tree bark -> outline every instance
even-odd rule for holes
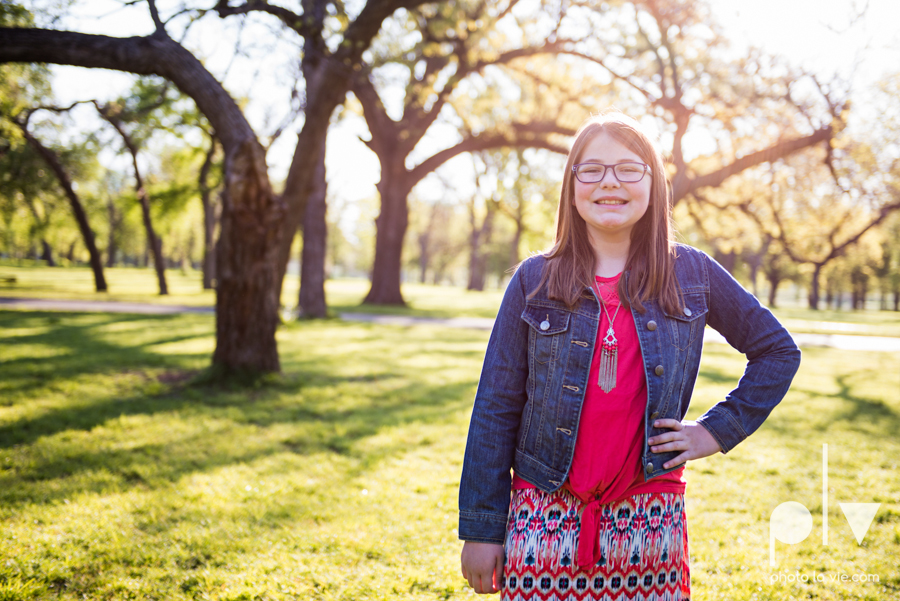
[[[41,239],[42,249],[41,260],[46,262],[47,266],[52,267],[56,266],[53,256],[52,248],[45,239]]]
[[[336,107],[343,103],[350,85],[352,58],[340,60],[328,53],[320,28],[318,34],[306,36],[301,67],[304,76],[307,100],[303,126],[298,136],[298,141],[289,170],[282,197],[287,209],[281,228],[282,232],[277,259],[277,296],[279,300],[294,238],[299,228],[306,218],[307,204],[317,184],[317,168],[323,156],[331,117]],[[322,248],[309,247],[310,257],[321,256],[323,262],[322,266],[310,270],[310,277],[319,272],[324,273],[324,263],[326,236],[308,241],[304,240],[304,254],[308,245],[323,244]],[[317,14],[319,28],[325,15]],[[367,38],[363,46],[367,48],[372,38]],[[380,19],[374,31],[378,32],[381,23]],[[324,292],[319,302],[324,305]],[[301,289],[304,275],[301,271]]]
[[[225,153],[225,201],[223,205],[221,242],[217,259],[219,274],[216,307],[217,342],[212,364],[221,372],[270,372],[280,370],[275,334],[278,318],[278,305],[276,296],[277,252],[284,212],[283,205],[272,192],[268,177],[264,149],[238,106],[221,85],[191,53],[160,31],[146,37],[119,38],[53,30],[0,28],[0,62],[40,62],[117,70],[146,75],[155,74],[172,81],[182,92],[191,97],[216,131]]]
[[[768,304],[769,308],[777,308],[777,289],[782,279],[780,276],[773,274],[767,277],[770,287],[768,297]]]
[[[417,241],[418,241],[419,251],[419,281],[422,285],[426,283],[427,272],[430,260],[430,239],[431,235],[429,229],[419,234]]]
[[[820,273],[823,266],[822,264],[814,264],[813,273],[811,277],[810,288],[808,298],[808,305],[811,310],[819,310],[820,288]]]
[[[107,254],[106,267],[111,268],[115,266],[116,256],[118,249],[116,238],[116,231],[121,221],[111,196],[107,202],[107,212],[109,223],[108,239],[106,253]]]
[[[247,140],[233,155],[226,154],[226,180],[216,261],[217,278],[216,321],[217,343],[212,362],[230,372],[266,372],[281,371],[274,337],[278,319],[278,302],[276,296],[277,253],[280,234],[278,221],[283,213],[271,191],[265,161],[265,150],[255,138]]]
[[[217,143],[216,136],[212,136],[209,149],[205,155],[205,159],[199,174],[198,179],[204,218],[204,247],[202,265],[202,285],[204,290],[213,289],[215,276],[215,242],[216,208],[212,200],[212,191],[208,181]]]
[[[362,303],[369,304],[405,305],[401,290],[402,252],[403,242],[409,222],[407,199],[412,187],[408,182],[408,177],[402,162],[404,157],[396,156],[392,159],[384,158],[382,162],[382,177],[377,187],[381,198],[381,207],[379,215],[376,219],[376,243],[370,290]]]
[[[87,215],[79,198],[75,192],[71,181],[56,154],[31,135],[27,128],[24,124],[20,124],[20,128],[27,141],[45,161],[54,173],[63,189],[79,228],[83,242],[89,253],[90,263],[94,276],[96,292],[106,292],[108,288],[105,278],[101,256],[96,246],[94,234],[89,224]],[[2,47],[2,37],[0,37],[0,47]]]
[[[327,308],[324,289],[325,273],[325,255],[327,247],[326,201],[327,191],[325,164],[325,138],[323,137],[320,145],[318,158],[316,162],[314,185],[306,203],[303,227],[303,243],[301,259],[301,278],[298,303],[300,315],[304,317],[323,318],[327,316]]]

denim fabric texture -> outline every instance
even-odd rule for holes
[[[593,289],[585,289],[578,305],[570,310],[565,304],[547,298],[544,289],[528,300],[527,296],[537,287],[546,259],[539,255],[523,261],[508,285],[488,345],[470,423],[459,494],[459,538],[466,541],[502,543],[505,537],[513,468],[518,475],[548,493],[563,486],[572,461],[582,407],[602,309]],[[648,393],[642,463],[645,480],[670,472],[661,466],[680,452],[652,454],[646,440],[669,430],[653,428],[655,418],[683,419],[688,409],[699,368],[704,328],[708,324],[748,358],[747,366],[735,389],[698,419],[727,453],[759,427],[787,392],[800,363],[800,352],[786,328],[722,267],[704,252],[685,245],[676,245],[675,273],[683,295],[684,312],[673,315],[666,313],[653,298],[644,303],[645,313],[632,309],[642,353]]]

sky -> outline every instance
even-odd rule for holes
[[[708,0],[712,14],[737,51],[751,44],[827,77],[834,73],[853,78],[856,104],[865,101],[864,89],[900,63],[900,0]],[[359,118],[345,120],[330,132],[327,153],[330,192],[351,201],[374,196],[379,167],[376,158],[358,139],[367,135],[364,123]],[[252,100],[246,112],[257,132],[271,131],[287,110],[282,99],[288,97],[293,74],[289,64],[263,64],[237,60],[232,63],[224,84],[234,96],[248,95]],[[143,3],[124,10],[113,0],[81,0],[75,4],[73,16],[65,22],[67,27],[81,31],[119,36],[151,34],[152,24]],[[59,104],[99,96],[112,97],[128,90],[133,76],[114,72],[55,66],[55,91]],[[192,31],[186,45],[198,51],[214,74],[224,72],[232,57],[237,28],[232,20],[223,32],[221,20],[209,17]],[[287,131],[270,149],[268,157],[272,180],[277,181],[285,177],[294,148],[296,127]],[[279,40],[265,29],[249,26],[242,32],[243,43],[261,48],[275,56],[292,42]],[[85,127],[100,127],[86,109],[79,118]],[[456,169],[465,171],[464,157],[456,160]],[[159,0],[160,10],[165,16],[167,1]]]

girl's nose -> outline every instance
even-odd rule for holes
[[[607,167],[605,172],[599,183],[603,187],[619,187],[619,182],[614,173],[614,169],[610,167]]]

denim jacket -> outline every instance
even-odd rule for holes
[[[547,493],[562,487],[570,468],[602,309],[594,291],[586,288],[577,306],[570,310],[564,303],[548,299],[543,289],[530,299],[526,297],[538,286],[546,258],[537,255],[523,262],[508,285],[487,348],[470,424],[459,495],[459,538],[468,541],[502,543],[505,537],[511,485],[511,470]],[[652,453],[646,439],[669,430],[652,427],[655,418],[684,419],[699,369],[704,328],[708,323],[749,360],[737,387],[697,420],[711,433],[725,454],[757,429],[785,394],[800,363],[800,352],[789,333],[775,317],[708,255],[691,247],[678,244],[674,264],[684,303],[683,313],[668,314],[654,298],[644,303],[645,313],[632,309],[642,353],[647,386],[644,441],[641,456],[645,480],[676,470],[661,467],[680,452]]]

